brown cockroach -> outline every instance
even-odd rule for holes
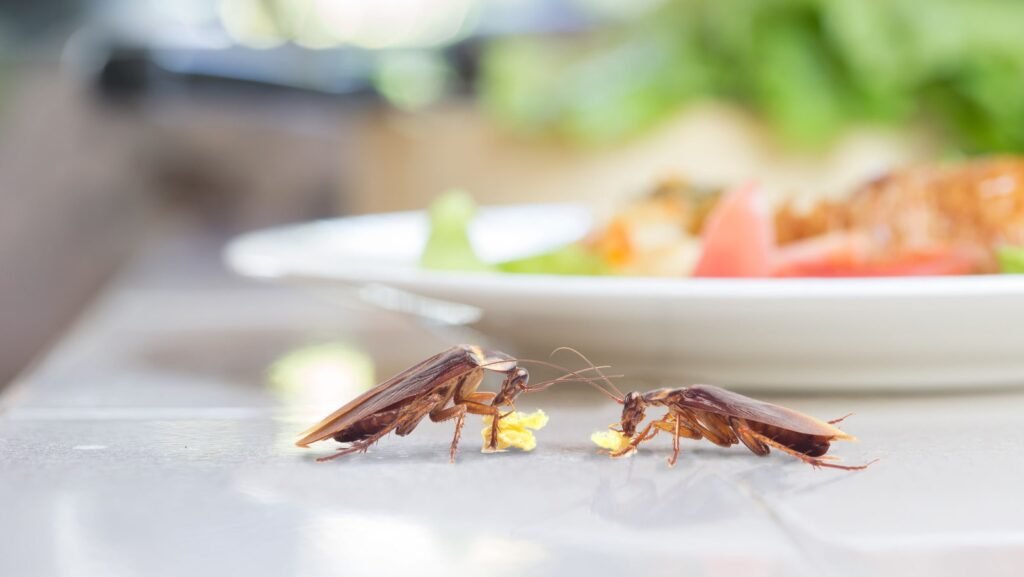
[[[849,466],[833,463],[838,458],[825,455],[833,441],[857,440],[834,425],[850,415],[826,422],[788,408],[761,401],[711,385],[693,385],[681,388],[662,388],[646,392],[631,392],[623,396],[611,396],[623,405],[620,427],[623,434],[631,438],[625,447],[610,453],[612,457],[624,457],[636,450],[639,445],[663,431],[673,435],[673,452],[668,461],[670,466],[674,466],[680,451],[679,438],[705,439],[719,446],[728,447],[741,443],[757,456],[767,456],[773,448],[795,457],[817,468],[824,467],[847,470],[862,470],[870,465]],[[664,416],[650,422],[638,432],[648,406],[664,407],[669,409]]]
[[[544,389],[553,384],[570,380],[591,381],[581,372],[596,371],[606,367],[592,367],[579,371],[570,371],[552,363],[517,359],[502,352],[489,350],[472,345],[457,345],[422,361],[383,382],[348,403],[303,433],[296,444],[301,447],[330,438],[350,445],[329,456],[316,459],[321,462],[365,450],[392,431],[403,437],[410,434],[425,416],[435,423],[455,419],[455,432],[450,448],[450,458],[453,463],[466,413],[493,416],[489,447],[493,450],[497,446],[499,420],[509,413],[502,413],[499,407],[508,407],[514,412],[514,402],[520,393]],[[519,362],[535,363],[566,371],[565,376],[530,387],[528,372]],[[505,377],[498,393],[476,391],[483,379],[485,371],[503,373]]]
[[[672,435],[673,451],[667,463],[674,467],[680,452],[679,438],[705,439],[719,446],[728,447],[741,443],[758,456],[767,456],[773,448],[795,457],[817,468],[824,467],[846,470],[863,470],[874,462],[856,466],[841,465],[834,462],[838,457],[825,456],[833,441],[853,441],[857,439],[834,426],[851,415],[825,422],[792,409],[757,400],[716,386],[699,384],[680,388],[661,388],[645,392],[631,392],[625,395],[608,379],[603,380],[604,386],[590,378],[589,383],[610,398],[623,405],[618,431],[631,439],[625,446],[609,453],[612,458],[624,457],[635,451],[640,444],[654,438],[661,430]],[[651,421],[638,432],[648,406],[663,407],[668,410],[661,418]],[[580,355],[600,378],[602,369]]]

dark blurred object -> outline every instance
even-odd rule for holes
[[[51,41],[61,32],[78,22],[83,8],[83,3],[76,0],[49,0],[42,2],[28,2],[16,0],[0,0],[0,20],[3,24],[3,32],[9,48],[17,49],[28,48],[34,50],[37,43]]]
[[[15,65],[7,92],[0,131],[0,264],[0,279],[0,387],[45,343],[51,340],[77,314],[142,237],[153,207],[152,199],[141,193],[146,162],[142,136],[130,114],[97,108],[81,95],[81,86],[58,72],[54,64]]]
[[[147,89],[151,82],[150,78],[153,73],[153,67],[147,50],[135,48],[116,48],[111,49],[96,78],[97,86],[106,97],[114,99],[131,98],[137,97]]]
[[[215,262],[220,243],[240,230],[337,214],[337,175],[344,124],[336,104],[298,89],[270,89],[266,83],[206,81],[202,75],[178,74],[156,62],[154,54],[179,56],[186,52],[170,50],[159,38],[180,37],[175,30],[143,21],[144,7],[128,2],[8,3],[0,16],[3,66],[0,81],[0,349],[0,389],[71,324],[134,251],[185,218],[199,223],[183,227],[203,242],[202,252]],[[135,36],[118,34],[105,21],[105,14],[124,15]],[[296,69],[301,59],[296,57],[282,67]]]
[[[80,32],[75,49],[95,53],[101,63],[100,86],[113,94],[122,94],[127,89],[157,93],[182,83],[228,90],[232,88],[269,90],[280,88],[344,97],[378,96],[400,108],[421,108],[448,96],[470,93],[476,81],[480,49],[493,37],[528,34],[549,34],[584,31],[596,24],[574,0],[525,0],[510,6],[506,2],[483,0],[382,0],[373,4],[354,0],[228,0],[192,2],[178,6],[154,4],[141,6],[128,0],[108,0],[98,3]]]
[[[145,47],[115,44],[104,52],[102,69],[95,79],[103,92],[111,95],[158,96],[166,93],[182,96],[191,95],[230,94],[254,97],[288,98],[301,93],[312,95],[358,97],[372,92],[372,63],[364,51],[345,49],[315,52],[291,46],[260,50],[238,47],[207,49]]]

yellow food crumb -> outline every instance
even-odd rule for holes
[[[525,451],[532,451],[536,446],[536,440],[531,430],[538,430],[546,426],[548,419],[547,415],[540,409],[532,413],[528,414],[520,412],[515,412],[503,418],[498,421],[498,439],[496,451],[503,451],[511,447],[515,447]],[[493,419],[493,416],[483,416],[484,427],[481,432],[483,443],[482,452],[495,452],[488,449]]]
[[[610,430],[599,432],[594,432],[590,437],[592,441],[600,447],[612,452],[616,452],[621,450],[627,446],[631,438],[619,431],[608,429]]]

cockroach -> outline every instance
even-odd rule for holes
[[[580,373],[608,367],[591,367],[582,371],[570,371],[552,363],[517,359],[502,352],[484,349],[473,345],[457,345],[428,358],[381,383],[348,403],[303,433],[296,443],[300,447],[331,438],[348,446],[331,455],[316,460],[323,461],[366,450],[380,439],[393,431],[402,436],[409,435],[427,415],[433,423],[455,419],[455,432],[450,448],[450,460],[454,462],[466,413],[493,416],[489,446],[492,450],[497,446],[499,420],[515,409],[514,403],[518,395],[569,380],[590,381]],[[529,371],[520,366],[519,362],[529,362],[564,370],[567,374],[560,378],[529,386]],[[498,393],[477,391],[486,371],[505,374],[502,384]],[[510,412],[502,413],[500,407],[510,407]]]
[[[741,443],[758,456],[767,456],[773,448],[797,458],[817,468],[823,467],[846,470],[863,470],[875,461],[856,466],[841,465],[833,462],[839,458],[826,455],[833,441],[853,441],[857,438],[834,426],[851,415],[826,422],[792,409],[751,398],[716,386],[700,384],[679,388],[661,388],[645,392],[631,392],[625,395],[609,380],[604,380],[604,387],[591,379],[592,384],[607,396],[623,405],[618,431],[631,439],[626,445],[610,454],[613,458],[624,457],[637,450],[640,444],[653,438],[661,431],[672,435],[673,451],[668,460],[669,466],[674,466],[680,453],[679,439],[707,440],[721,447],[729,447]],[[649,422],[638,432],[648,406],[667,408],[667,412],[660,418]],[[590,363],[599,377],[603,367],[595,367]]]
[[[850,466],[834,463],[837,457],[825,455],[834,441],[852,441],[857,439],[834,426],[850,415],[825,422],[792,409],[757,400],[716,386],[699,384],[680,388],[662,388],[646,392],[632,392],[615,399],[623,405],[619,431],[631,439],[625,447],[609,454],[613,457],[623,457],[635,451],[640,444],[651,439],[662,431],[672,434],[673,452],[667,461],[671,467],[676,463],[680,451],[679,438],[705,439],[719,446],[728,447],[741,443],[758,456],[767,456],[773,448],[797,458],[817,468],[824,467],[846,470],[863,470],[871,464]],[[653,420],[638,432],[648,406],[665,407],[668,411],[659,419]]]

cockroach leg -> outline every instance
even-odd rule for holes
[[[693,419],[693,423],[696,429],[709,441],[721,447],[730,447],[739,441],[735,433],[727,420],[723,416],[707,412],[701,414],[699,419]]]
[[[675,412],[670,412],[661,419],[654,422],[655,426],[663,431],[670,433],[675,433],[677,423],[680,437],[696,440],[701,440],[703,436],[690,419],[686,417],[679,417]]]
[[[473,392],[461,397],[457,397],[457,402],[468,401],[484,404],[491,402],[496,395],[494,392]]]
[[[812,457],[795,450],[747,427],[741,424],[741,429],[755,439],[766,445],[779,450],[803,461],[815,468],[819,468],[824,467],[850,471],[859,470],[864,470],[876,461],[872,461],[863,465],[855,466],[841,465],[828,462],[829,458],[817,457]]]
[[[395,431],[398,436],[406,436],[412,433],[422,419],[436,407],[440,407],[447,403],[447,396],[440,394],[433,394],[407,406],[399,414]]]
[[[456,419],[455,429],[453,439],[450,448],[450,463],[454,464],[457,450],[465,420],[465,412],[461,412]]]
[[[640,432],[636,433],[627,445],[622,449],[609,453],[609,457],[616,458],[623,457],[635,451],[640,444],[652,438],[658,434],[658,429],[654,428],[655,420],[647,424]]]
[[[395,427],[394,422],[393,424],[374,435],[364,440],[356,442],[348,447],[342,449],[331,455],[317,458],[316,462],[324,462],[332,460],[339,457],[358,452],[364,452],[373,444],[391,432]]]
[[[501,415],[500,411],[496,407],[471,401],[463,401],[459,404],[466,406],[468,413],[493,417],[490,443],[489,447],[492,449],[497,446],[497,423]]]
[[[493,416],[490,443],[491,448],[497,447],[498,421],[502,416],[496,406],[485,404],[490,403],[496,398],[497,393],[476,391],[483,379],[483,371],[478,371],[467,376],[455,390],[453,401],[456,406],[466,406],[465,412],[476,414]],[[453,462],[458,441],[461,435],[461,427],[464,420],[464,415],[457,425],[452,447],[451,460]]]
[[[651,432],[644,437],[638,440],[637,444],[639,445],[640,443],[648,441],[652,439],[657,435],[659,431],[656,428],[651,430]]]
[[[461,431],[463,426],[466,413],[496,416],[497,409],[493,407],[472,401],[466,400],[462,400],[455,405],[446,409],[436,409],[430,413],[430,417],[433,422],[441,422],[449,420],[453,418],[457,419],[453,439],[450,450],[450,461],[454,463],[457,447],[461,437]]]
[[[442,405],[435,407],[429,414],[430,421],[437,423],[444,422],[463,415],[468,411],[466,404],[456,404],[456,405],[446,408]]]
[[[456,422],[454,434],[450,449],[450,462],[454,463],[458,445],[461,435],[461,431],[464,424],[465,415],[468,410],[467,404],[457,404],[449,408],[437,407],[428,414],[432,422],[442,422],[455,418]]]
[[[680,436],[680,427],[679,420],[675,418],[674,422],[675,424],[673,434],[673,452],[668,461],[669,467],[674,467],[678,458],[680,450],[680,446],[679,442]]]
[[[498,444],[499,430],[499,421],[506,416],[499,413],[494,416],[491,423],[491,431],[489,437],[488,450],[496,450]]]
[[[680,439],[685,438],[699,440],[704,438],[698,428],[684,417],[682,417],[671,411],[662,418],[652,423],[657,430],[664,431],[671,434],[673,438],[673,452],[668,461],[669,466],[672,467],[676,464],[680,451]],[[655,435],[653,433],[647,438],[651,438]]]
[[[770,452],[770,447],[752,434],[753,432],[750,428],[744,425],[740,419],[732,418],[730,421],[740,440],[751,452],[758,456],[762,457],[767,456]]]
[[[468,401],[460,401],[458,404],[467,408],[467,412],[472,414],[498,416],[502,413],[497,408],[492,406],[466,400]]]
[[[855,414],[851,412],[839,418],[827,421],[827,423],[833,425],[839,423],[843,421],[849,417],[854,415]]]

